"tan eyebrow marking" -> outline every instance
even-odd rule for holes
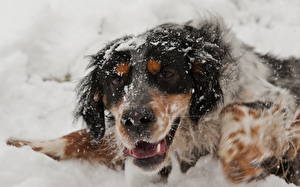
[[[149,72],[153,73],[157,73],[160,69],[161,68],[161,64],[159,62],[152,59],[148,60],[147,64],[147,68]]]
[[[129,71],[129,67],[128,63],[119,63],[121,64],[117,64],[115,70],[117,74],[121,76],[128,73]]]

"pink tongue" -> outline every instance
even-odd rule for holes
[[[135,148],[130,150],[128,150],[128,154],[136,158],[147,158],[152,157],[156,155],[161,155],[165,153],[167,149],[167,144],[165,139],[160,142],[156,144],[153,144],[143,141],[138,142]]]

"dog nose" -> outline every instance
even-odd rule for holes
[[[141,129],[145,129],[148,127],[156,120],[155,117],[153,110],[149,108],[141,108],[137,109],[131,109],[124,112],[122,116],[121,123],[127,128],[134,130]]]

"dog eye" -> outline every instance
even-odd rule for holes
[[[121,77],[116,77],[112,80],[112,84],[115,85],[119,86],[117,85],[123,85],[124,83],[124,79]]]
[[[176,73],[172,70],[162,70],[159,76],[161,77],[159,78],[168,79],[172,78],[175,74]]]

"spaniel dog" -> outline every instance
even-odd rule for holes
[[[78,106],[76,110],[76,117],[82,117],[86,123],[87,128],[53,140],[45,141],[28,141],[16,139],[8,139],[7,144],[19,147],[27,144],[35,151],[41,152],[57,160],[80,159],[103,164],[116,170],[125,169],[125,174],[128,167],[134,167],[141,173],[152,173],[166,179],[175,163],[185,172],[201,157],[210,153],[220,160],[225,176],[233,183],[247,182],[263,178],[271,174],[277,175],[292,183],[299,184],[300,174],[298,170],[300,166],[300,117],[299,113],[300,97],[300,61],[295,58],[279,59],[269,54],[259,54],[251,47],[238,40],[219,18],[213,18],[199,21],[192,21],[182,24],[169,23],[160,25],[137,36],[129,35],[110,42],[96,54],[91,56],[88,73],[81,81],[78,87]]]

